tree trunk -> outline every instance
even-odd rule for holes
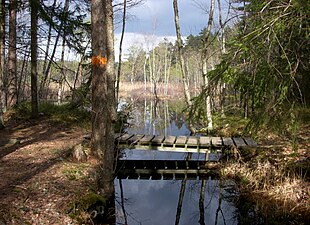
[[[122,26],[122,30],[120,42],[119,51],[119,59],[117,75],[116,80],[116,100],[118,103],[119,91],[119,87],[121,71],[122,59],[122,48],[124,35],[126,22],[126,10],[127,0],[124,0],[123,5],[123,11]]]
[[[5,55],[5,0],[2,0],[0,3],[0,129],[2,129],[4,128],[4,124],[3,113],[5,110],[5,91],[4,86],[5,88],[5,81],[4,83],[5,77],[4,69]]]
[[[211,103],[211,99],[210,94],[211,91],[209,81],[207,74],[207,70],[208,52],[208,46],[209,38],[211,31],[211,27],[213,19],[214,10],[215,0],[211,0],[210,12],[209,17],[208,24],[203,43],[202,62],[202,72],[204,85],[203,89],[206,90],[207,94],[206,103],[207,117],[208,123],[208,127],[207,127],[209,131],[213,130],[212,112]]]
[[[16,61],[17,63],[16,50],[16,26],[17,0],[10,0],[9,7],[9,37],[8,58],[8,77],[7,82],[8,80],[7,87],[7,99],[6,97],[7,106],[10,107],[16,104],[18,100],[17,99],[17,80],[16,76],[17,66]]]
[[[188,107],[192,105],[190,100],[191,100],[190,92],[189,89],[187,81],[184,61],[183,54],[183,50],[181,38],[180,28],[179,23],[178,6],[178,2],[177,0],[173,0],[173,4],[175,20],[176,33],[177,37],[177,44],[178,56],[181,69],[182,79],[184,89],[185,99]]]
[[[91,7],[92,33],[92,146],[91,144],[92,153],[96,155],[100,160],[100,164],[98,174],[98,188],[100,194],[113,204],[114,202],[114,129],[114,125],[116,118],[115,106],[114,79],[114,42],[113,13],[112,0],[91,0]]]
[[[31,109],[32,109],[31,113],[33,118],[36,118],[38,115],[38,107],[37,88],[37,30],[38,14],[38,10],[39,2],[36,1],[38,0],[30,0],[31,14]]]
[[[47,40],[47,44],[46,47],[44,60],[42,72],[43,76],[43,80],[40,82],[41,86],[40,84],[39,95],[41,97],[43,97],[43,93],[41,92],[44,92],[42,85],[45,82],[43,82],[45,78],[46,70],[48,68],[46,68],[48,60],[50,44],[51,40],[52,32],[52,24],[50,24],[49,27]],[[52,7],[55,8],[56,4],[56,1],[58,0],[54,0]],[[51,16],[51,20],[53,20],[53,16]]]
[[[187,104],[187,108],[189,108],[192,106],[190,92],[188,84],[187,74],[186,72],[183,54],[183,50],[181,38],[180,28],[179,23],[178,6],[178,2],[177,0],[173,0],[173,4],[175,20],[175,24],[177,39],[177,46],[179,62],[181,69],[182,79],[184,91],[185,99]],[[195,128],[192,126],[190,122],[189,123],[189,128],[192,134],[197,132],[196,131]]]

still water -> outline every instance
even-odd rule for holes
[[[178,224],[182,225],[209,224],[238,224],[238,213],[233,203],[237,195],[232,181],[206,180],[130,180],[121,180],[115,179],[116,195],[116,208],[117,224],[144,225],[163,225]],[[186,123],[183,111],[184,105],[181,101],[175,102],[162,101],[158,102],[144,100],[146,101],[138,102],[133,101],[129,102],[124,101],[123,104],[130,103],[132,108],[132,114],[129,122],[131,125],[127,130],[128,134],[180,135],[188,136],[190,133]],[[160,152],[156,151],[129,150],[124,150],[124,158],[131,159],[184,159],[187,157],[186,153]],[[192,159],[201,160],[205,158],[205,154],[193,154]]]

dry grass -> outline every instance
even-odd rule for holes
[[[246,193],[250,193],[250,195],[258,204],[262,212],[270,213],[270,208],[274,208],[272,213],[276,214],[296,217],[302,220],[310,217],[310,204],[309,200],[310,192],[310,182],[306,179],[304,175],[299,174],[294,171],[290,171],[286,165],[286,163],[278,164],[271,163],[269,160],[256,158],[250,162],[229,162],[224,166],[223,171],[224,176],[238,180],[240,185],[241,191]]]
[[[119,96],[124,98],[129,97],[136,99],[145,98],[153,98],[155,97],[152,90],[152,85],[149,81],[145,86],[144,82],[136,82],[132,83],[128,82],[122,82],[120,85],[120,92]],[[158,83],[156,88],[157,92],[158,98],[162,99],[171,98],[181,98],[184,96],[183,89],[183,85],[180,83],[171,84],[167,86],[163,83]],[[194,88],[190,90],[194,91]]]

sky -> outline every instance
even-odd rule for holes
[[[144,4],[132,8],[128,11],[129,17],[126,23],[125,33],[123,47],[125,55],[126,55],[128,47],[132,45],[136,45],[143,46],[144,49],[151,48],[160,42],[163,38],[167,38],[169,41],[174,42],[176,38],[176,33],[175,29],[173,5],[173,0],[144,0]],[[197,34],[206,26],[208,19],[208,14],[201,8],[209,9],[209,0],[178,0],[181,35],[186,38],[190,34]],[[118,55],[119,41],[120,40],[121,24],[115,24],[115,45],[116,55]]]

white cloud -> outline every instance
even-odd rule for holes
[[[168,40],[170,42],[174,43],[176,39],[176,36],[163,36],[137,33],[127,32],[125,32],[124,37],[123,44],[122,48],[123,48],[122,54],[122,58],[125,60],[128,53],[128,50],[130,46],[140,46],[146,51],[150,50],[157,45],[162,41],[164,41],[164,39]],[[121,34],[116,32],[115,37],[115,58],[118,62],[119,48]]]

